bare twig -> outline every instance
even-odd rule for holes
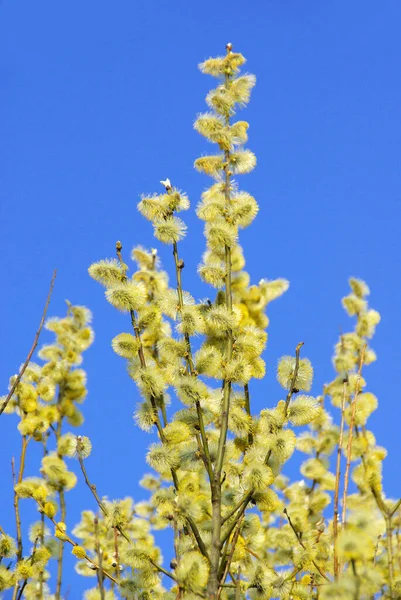
[[[28,365],[37,346],[39,340],[40,334],[44,324],[54,285],[55,280],[56,276],[56,270],[54,270],[50,285],[50,286],[46,301],[38,329],[35,336],[33,344],[22,367],[19,372],[9,392],[0,409],[0,415],[4,412],[18,385]]]

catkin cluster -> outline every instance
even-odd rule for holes
[[[162,267],[156,250],[135,246],[130,255],[136,266],[130,271],[121,242],[117,242],[115,256],[90,265],[89,275],[104,287],[106,300],[123,315],[121,329],[111,342],[115,353],[125,361],[128,374],[138,388],[140,399],[133,410],[135,424],[153,436],[145,457],[152,471],[140,481],[149,498],[135,504],[131,497],[111,501],[99,493],[84,464],[91,451],[91,442],[86,436],[64,433],[63,425],[81,426],[83,419],[78,406],[86,396],[86,375],[80,366],[82,353],[93,342],[89,312],[69,304],[66,318],[49,320],[46,327],[55,334],[55,342],[39,351],[44,365],[30,363],[6,411],[18,415],[22,444],[20,463],[15,472],[16,539],[0,530],[0,558],[11,559],[10,566],[0,565],[0,590],[13,588],[13,600],[51,598],[61,600],[64,546],[70,545],[78,574],[96,578],[84,600],[181,600],[212,599],[355,600],[367,598],[401,599],[400,502],[385,496],[382,480],[382,463],[386,454],[366,425],[379,401],[366,385],[365,368],[377,359],[370,343],[381,316],[368,305],[369,288],[362,280],[350,278],[350,293],[343,300],[344,309],[355,321],[354,330],[341,334],[333,352],[334,380],[313,394],[313,365],[304,355],[302,341],[277,362],[277,378],[283,393],[276,399],[261,397],[255,380],[264,378],[269,304],[289,289],[286,279],[251,281],[239,241],[241,229],[250,226],[259,209],[254,196],[240,188],[236,177],[253,171],[257,157],[247,147],[249,124],[236,118],[237,111],[248,104],[256,79],[241,71],[246,59],[228,44],[225,55],[202,62],[200,70],[218,80],[205,99],[209,110],[197,117],[194,127],[216,150],[195,160],[195,169],[213,179],[196,206],[196,214],[204,223],[205,249],[197,271],[208,290],[209,299],[197,302],[186,288],[186,269],[179,243],[188,231],[180,213],[190,208],[189,197],[167,179],[160,182],[159,193],[143,195],[138,205],[139,213],[152,224],[156,240],[172,247],[170,278]],[[81,476],[91,491],[95,509],[83,511],[80,523],[70,531],[67,521],[65,493],[76,484],[77,477],[65,458],[77,457]],[[36,503],[41,519],[30,528],[31,551],[27,553],[20,520],[19,499],[28,497]],[[43,457],[38,477],[24,477],[26,447],[34,442],[43,444]],[[300,478],[286,476],[286,464],[296,451],[307,456],[300,466]],[[172,543],[165,560],[156,543],[157,530],[170,529]],[[48,561],[58,562],[54,596],[50,593]]]

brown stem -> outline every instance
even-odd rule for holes
[[[63,570],[63,561],[64,545],[64,541],[60,539],[58,548],[57,569],[57,575],[56,592],[55,596],[56,600],[61,600],[61,593]],[[66,519],[66,507],[64,490],[60,488],[59,494],[59,498],[61,511],[61,515],[60,520],[64,523]]]
[[[301,547],[306,550],[306,547],[302,540],[301,536],[295,527],[286,508],[283,511],[287,518],[290,526],[294,533]],[[320,575],[327,581],[329,581],[329,579],[321,568],[316,562],[315,560],[312,560],[312,564],[313,564]]]
[[[138,354],[140,362],[142,368],[146,368],[146,361],[139,328],[137,322],[135,312],[131,309],[130,314],[135,336],[139,343],[139,347]],[[185,517],[193,533],[202,554],[209,560],[209,558],[206,547],[201,537],[198,529],[194,521],[190,517]],[[155,421],[161,442],[165,445],[166,441],[165,435],[161,424],[155,397],[151,396],[150,400],[153,409]],[[175,489],[178,493],[178,488],[179,484],[177,475],[175,469],[171,468],[171,473]],[[122,251],[122,246],[121,242],[117,242],[116,245],[117,256],[121,264],[123,264]]]
[[[285,403],[285,417],[287,417],[288,409],[290,403],[293,395],[296,391],[295,383],[298,375],[300,359],[300,351],[305,342],[301,342],[296,346],[295,361],[295,365],[293,375],[290,384],[289,391],[288,391]],[[267,453],[265,460],[265,464],[268,465],[272,452],[271,448]]]
[[[244,387],[245,405],[245,409],[248,416],[251,417],[250,401],[249,384],[245,384]],[[249,445],[253,445],[253,436],[251,428],[248,434],[248,441]]]
[[[195,403],[197,412],[204,456],[205,456],[206,467],[209,477],[210,482],[213,477],[212,463],[207,439],[202,410],[198,399]],[[184,267],[183,261],[179,259],[178,252],[178,246],[176,242],[173,243],[173,253],[175,265],[177,285],[177,290],[179,309],[181,312],[184,306],[182,280],[182,270]],[[196,377],[197,374],[195,369],[192,351],[190,338],[188,333],[184,333],[184,337],[186,344],[186,355],[187,366],[192,377]]]
[[[394,560],[393,555],[392,532],[392,524],[391,517],[387,516],[385,519],[386,529],[386,535],[387,553],[389,576],[389,581],[388,586],[389,584],[390,599],[393,600],[394,596],[393,592],[394,576]]]
[[[338,530],[339,504],[339,495],[341,471],[341,459],[343,440],[345,417],[345,404],[347,392],[347,380],[344,380],[342,401],[341,406],[341,420],[336,464],[336,476],[334,498],[334,512],[333,523],[334,545],[334,575],[336,580],[338,579],[339,571],[339,563],[337,550]]]
[[[33,564],[36,552],[37,545],[38,541],[37,537],[34,542],[32,553],[30,557],[30,561],[31,565]],[[18,595],[17,600],[21,600],[24,590],[28,582],[28,579],[24,579],[24,580],[20,588],[19,594]]]
[[[64,541],[68,542],[71,546],[75,547],[79,545],[73,541],[69,536],[62,532],[64,535]],[[118,583],[116,579],[106,571],[102,568],[102,574],[113,582],[117,584]],[[101,567],[86,554],[84,558],[97,569]],[[60,531],[59,525],[53,517],[46,515],[49,519],[55,526],[56,530]],[[36,501],[41,511],[44,512],[44,507],[40,501]]]
[[[357,400],[360,390],[360,381],[366,348],[365,344],[361,352],[358,371],[355,386],[355,392],[351,407],[351,415],[349,427],[349,434],[347,448],[346,465],[344,481],[343,499],[342,508],[342,525],[344,526],[346,522],[346,513],[348,489],[351,459],[352,444],[356,410]]]
[[[115,556],[116,568],[116,579],[119,579],[120,571],[119,559],[118,540],[118,532],[117,527],[114,527],[114,545],[115,553],[114,551]]]
[[[97,570],[97,574],[98,584],[100,595],[101,600],[105,600],[104,578],[102,568],[102,562],[103,554],[100,548],[99,540],[98,525],[98,517],[96,516],[94,520],[95,545],[95,550],[97,558],[99,565],[99,569]]]
[[[11,462],[12,470],[12,475],[14,487],[14,509],[16,522],[17,538],[17,561],[22,560],[23,551],[22,536],[21,525],[21,521],[19,507],[19,497],[15,489],[16,483],[20,483],[22,482],[25,466],[26,451],[27,447],[30,437],[26,436],[22,436],[22,443],[20,459],[20,463],[18,477],[16,480],[15,467],[15,462],[13,457]]]
[[[295,365],[293,374],[289,390],[287,394],[285,405],[285,414],[287,415],[288,408],[293,395],[296,389],[295,387],[296,381],[298,375],[300,359],[300,351],[305,342],[301,342],[296,346],[295,361]]]
[[[78,454],[78,458],[82,473],[83,473],[85,481],[87,485],[94,497],[99,507],[105,516],[109,516],[109,513],[106,507],[99,497],[97,491],[96,486],[90,482],[82,457],[81,458]],[[151,561],[154,567],[160,572],[164,574],[175,581],[175,578],[173,574],[169,572],[159,565]],[[131,544],[131,540],[125,531],[121,526],[117,525],[116,528],[126,541]]]
[[[55,280],[56,276],[56,270],[55,270],[52,277],[49,290],[44,308],[40,322],[39,327],[36,333],[33,344],[22,367],[19,372],[6,398],[0,408],[0,415],[4,412],[20,381],[28,365],[37,346],[39,340],[40,334],[44,324],[54,285]]]
[[[223,382],[223,402],[220,423],[220,432],[213,479],[211,483],[212,518],[212,536],[210,560],[211,565],[207,589],[208,597],[216,600],[218,591],[218,577],[221,547],[221,528],[222,524],[221,505],[221,477],[224,460],[229,414],[231,390],[231,382],[225,378]],[[232,312],[232,272],[231,247],[225,245],[225,301],[227,310]],[[228,214],[231,202],[231,177],[230,164],[231,154],[229,148],[225,152],[224,174],[225,178],[225,207]],[[233,334],[230,330],[227,335],[226,346],[226,360],[231,361],[233,346]],[[228,89],[231,77],[226,73],[224,88]],[[230,124],[229,114],[225,119],[225,124],[228,128]],[[229,43],[226,48],[228,54],[232,51],[232,47]]]
[[[233,557],[235,550],[236,544],[241,530],[242,522],[244,518],[244,514],[242,514],[237,524],[237,528],[233,536],[231,543],[230,553],[227,558],[227,551],[229,544],[229,539],[227,542],[223,557],[222,557],[220,570],[223,570],[223,573],[219,583],[220,588],[218,592],[217,597],[219,600],[222,590],[221,584],[224,584],[228,574]]]

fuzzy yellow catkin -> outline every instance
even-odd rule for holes
[[[86,551],[82,546],[76,545],[74,547],[73,545],[72,551],[71,551],[74,556],[79,559],[84,559],[86,556]]]

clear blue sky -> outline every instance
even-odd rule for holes
[[[135,244],[154,245],[150,225],[135,211],[140,192],[160,191],[159,180],[167,177],[188,193],[194,207],[208,181],[192,169],[193,160],[208,148],[191,126],[196,115],[205,109],[204,96],[214,81],[198,72],[197,63],[220,52],[229,40],[248,57],[247,69],[259,78],[250,106],[242,116],[251,122],[249,146],[258,156],[258,166],[254,173],[241,179],[241,186],[257,196],[261,209],[255,224],[241,235],[253,281],[281,276],[292,281],[288,294],[271,306],[266,380],[252,389],[255,410],[275,404],[282,394],[275,380],[276,360],[302,340],[316,371],[314,394],[332,377],[331,354],[341,326],[345,331],[351,324],[339,305],[350,275],[363,277],[372,288],[371,302],[383,315],[373,344],[380,360],[366,372],[370,390],[378,395],[381,407],[370,421],[379,442],[390,450],[385,463],[386,490],[392,496],[399,496],[401,335],[400,299],[401,135],[401,56],[400,43],[401,3],[397,0],[339,0],[335,2],[263,0],[248,2],[122,0],[118,2],[93,1],[2,0],[0,4],[0,179],[2,251],[1,337],[2,341],[1,380],[4,394],[8,380],[24,359],[37,327],[53,268],[59,269],[50,315],[64,312],[64,299],[90,307],[94,314],[95,344],[86,355],[89,389],[82,432],[91,437],[95,450],[87,465],[101,493],[115,499],[129,494],[140,500],[144,494],[135,483],[145,469],[144,455],[151,438],[134,427],[131,417],[138,395],[126,373],[124,362],[111,352],[110,339],[128,327],[127,320],[106,303],[101,288],[86,275],[90,262],[112,255],[116,239],[121,239],[127,252]],[[182,246],[185,285],[198,298],[208,294],[194,276],[203,248],[202,226],[192,214],[185,216],[191,236]],[[11,455],[17,451],[16,419],[4,416],[0,419],[0,472],[7,480]],[[71,523],[78,521],[80,509],[95,506],[83,483],[67,496]],[[0,495],[2,526],[12,524],[11,487]],[[65,579],[72,598],[79,598],[85,581],[70,573]],[[171,255],[163,249],[163,263],[171,270]],[[37,467],[34,460],[28,462],[28,475]]]

